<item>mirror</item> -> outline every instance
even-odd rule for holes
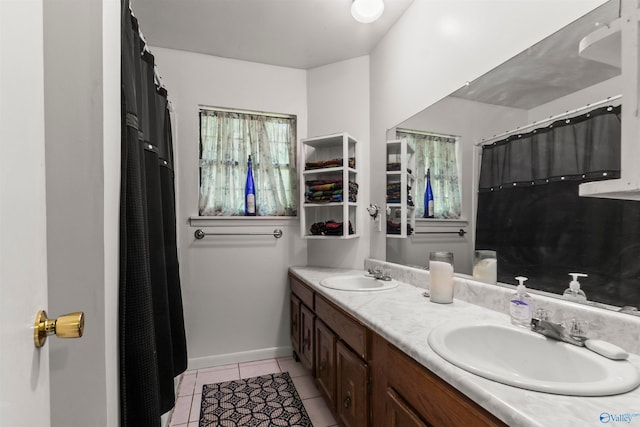
[[[387,261],[408,265],[425,267],[428,263],[429,252],[439,250],[454,251],[456,272],[471,275],[472,255],[474,248],[475,206],[477,202],[477,179],[479,168],[477,144],[516,129],[538,122],[542,123],[547,119],[621,94],[621,71],[619,67],[583,58],[579,54],[580,41],[599,27],[611,23],[620,16],[620,4],[618,0],[611,0],[499,66],[389,130],[387,140],[395,139],[396,128],[458,136],[458,159],[463,203],[461,220],[416,220],[416,229],[434,229],[441,226],[450,229],[466,228],[468,234],[462,238],[455,235],[414,236],[406,239],[387,239],[386,247]],[[639,301],[626,301],[621,297],[615,302],[618,306],[638,305]],[[557,277],[562,285],[568,285],[570,277]],[[621,104],[617,99],[612,105]],[[416,192],[425,191],[417,187]]]

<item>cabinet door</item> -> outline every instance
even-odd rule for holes
[[[341,422],[346,427],[366,427],[368,424],[368,392],[367,388],[368,376],[368,366],[354,353],[350,350],[340,341],[336,347],[337,387],[337,412]]]
[[[388,388],[386,393],[385,416],[385,427],[428,427],[419,417],[398,395],[393,389]]]
[[[318,319],[316,319],[316,328],[315,332],[316,340],[316,377],[318,385],[327,397],[330,402],[331,409],[335,409],[336,395],[336,373],[335,358],[337,337],[328,327]]]
[[[291,332],[291,341],[294,353],[297,358],[299,358],[300,354],[300,301],[295,295],[291,294],[290,301],[290,310]]]
[[[314,322],[315,316],[313,312],[309,310],[306,306],[300,304],[300,350],[299,355],[301,363],[308,369],[313,370],[314,352]]]

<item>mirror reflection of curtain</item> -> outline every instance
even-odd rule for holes
[[[434,218],[461,218],[461,196],[457,156],[457,141],[455,137],[444,135],[439,135],[402,129],[397,129],[395,138],[407,140],[409,145],[415,150],[415,165],[416,187],[415,192],[416,218],[422,218],[424,214],[424,194],[426,186],[426,177],[427,169],[430,169],[430,175],[434,198]]]
[[[589,299],[614,305],[640,305],[640,202],[578,196],[578,184],[589,181],[618,178],[620,169],[620,107],[602,107],[585,114],[557,122],[522,135],[516,135],[483,147],[479,185],[476,240],[476,249],[494,249],[498,255],[498,281],[516,284],[514,276],[523,275],[529,278],[528,284],[533,288],[560,294],[568,287],[570,272],[583,272],[590,276],[580,281]]]
[[[296,121],[295,117],[287,118],[204,109],[200,111],[200,187],[199,210],[201,216],[218,215],[223,216],[244,215],[244,189],[247,172],[247,159],[251,154],[253,163],[253,172],[256,188],[257,214],[261,216],[295,216],[297,211],[296,172]]]
[[[145,48],[139,36],[138,22],[131,14],[128,0],[123,0],[121,13],[121,59],[122,101],[121,166],[119,312],[120,427],[160,425],[162,414],[169,411],[175,404],[174,378],[186,369],[187,362],[186,343],[176,240],[174,176],[170,118],[166,90],[155,85],[154,58]]]

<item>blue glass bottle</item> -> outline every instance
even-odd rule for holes
[[[426,182],[426,186],[424,198],[424,213],[423,218],[434,218],[434,198],[431,184],[430,179],[430,169],[427,169]]]
[[[248,156],[248,169],[246,182],[245,187],[245,216],[256,216],[256,200],[255,198],[256,194],[252,171],[252,165],[251,155]]]

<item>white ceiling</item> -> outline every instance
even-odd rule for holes
[[[480,102],[528,110],[561,97],[620,75],[620,69],[615,67],[579,57],[579,44],[582,38],[594,31],[600,26],[611,22],[619,16],[619,5],[617,0],[611,0],[504,63],[455,92],[451,96]]]
[[[381,19],[371,24],[362,24],[355,21],[350,14],[351,0],[131,0],[133,12],[140,22],[141,29],[150,46],[182,50],[279,66],[308,69],[368,54],[411,4],[415,0],[385,0],[385,10]],[[618,0],[611,0],[604,5],[502,65],[497,67],[456,92],[454,96],[481,102],[518,108],[529,109],[618,75],[620,69],[578,57],[578,45],[581,38],[595,29],[595,23],[609,23],[618,16]]]
[[[153,46],[194,52],[229,58],[302,69],[308,69],[368,54],[414,0],[386,0],[383,16],[376,22],[369,24],[362,24],[355,21],[350,14],[351,0],[131,0],[133,13],[140,20],[140,27],[148,43]]]

